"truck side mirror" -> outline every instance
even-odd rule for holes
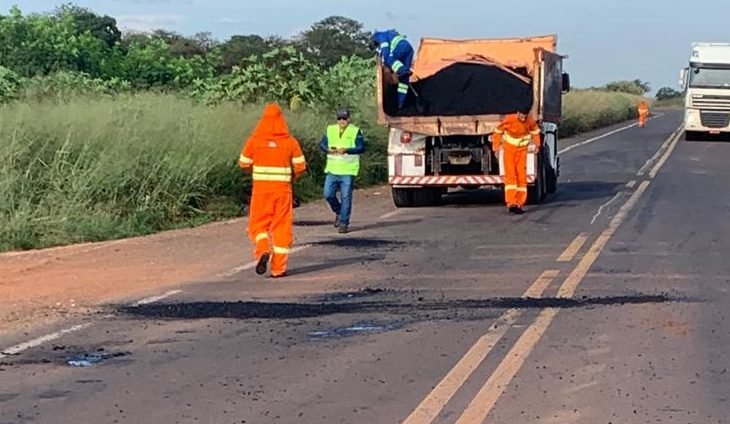
[[[563,73],[562,76],[562,93],[566,93],[570,91],[570,77],[568,73]]]
[[[680,71],[679,79],[678,83],[681,88],[684,89],[686,85],[687,76],[688,72],[688,68],[685,68],[681,70]]]

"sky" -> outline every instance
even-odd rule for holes
[[[664,86],[676,89],[679,71],[687,64],[692,41],[730,41],[730,33],[727,29],[730,15],[730,0],[695,0],[688,3],[673,3],[667,0],[527,0],[451,0],[426,4],[424,0],[383,1],[319,0],[0,0],[0,13],[5,14],[15,3],[24,13],[51,11],[62,3],[71,2],[117,18],[120,28],[140,30],[163,28],[189,35],[208,30],[217,39],[223,41],[234,34],[248,34],[292,36],[306,29],[319,20],[332,15],[340,15],[362,22],[368,31],[393,28],[406,35],[416,48],[421,37],[461,38],[496,38],[556,34],[558,38],[558,52],[568,56],[564,63],[564,70],[570,73],[572,86],[589,87],[616,80],[637,78],[650,82],[654,91]]]

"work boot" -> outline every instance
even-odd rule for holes
[[[524,213],[524,211],[521,207],[517,206],[515,206],[514,209],[514,214],[520,215]]]
[[[339,228],[340,226],[340,220],[339,215],[337,215],[334,221],[334,226],[335,228]]]
[[[339,226],[339,233],[344,234],[348,232],[348,225],[344,224],[343,224]]]
[[[264,253],[259,259],[255,268],[255,270],[258,275],[262,275],[266,272],[268,263],[270,257],[270,253]]]

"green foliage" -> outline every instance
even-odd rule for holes
[[[79,72],[73,72],[61,71],[49,76],[41,77],[34,77],[25,81],[23,88],[25,99],[41,102],[47,100],[62,101],[73,98],[77,96],[114,96],[131,90],[131,84],[124,80],[117,78],[105,79],[94,78],[87,74]]]
[[[326,68],[334,66],[343,58],[353,55],[358,57],[367,58],[375,56],[368,44],[372,33],[363,30],[363,23],[341,16],[331,16],[316,23],[309,29],[300,34],[296,41],[298,46],[313,60]]]
[[[353,56],[345,58],[332,67],[326,69],[307,59],[304,54],[292,47],[284,47],[272,50],[260,56],[252,56],[244,60],[241,66],[235,66],[231,74],[221,78],[198,81],[192,91],[194,96],[209,104],[225,101],[232,101],[244,104],[276,101],[287,105],[292,109],[296,110],[302,107],[331,111],[338,107],[360,102],[363,96],[370,95],[375,82],[374,70],[374,61]]]
[[[14,72],[0,65],[0,103],[4,103],[15,99],[18,97],[21,87],[21,78]]]
[[[609,91],[626,93],[640,96],[645,94],[652,90],[649,83],[637,79],[632,81],[616,81],[606,84],[604,88],[605,90]]]
[[[682,93],[669,87],[661,87],[657,92],[655,96],[657,100],[665,100],[677,98],[681,97]]]

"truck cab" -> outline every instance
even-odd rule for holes
[[[688,66],[680,72],[679,86],[685,91],[685,106],[684,123],[685,137],[689,139],[698,134],[717,134],[730,132],[730,43],[706,42],[697,42],[693,44]]]

